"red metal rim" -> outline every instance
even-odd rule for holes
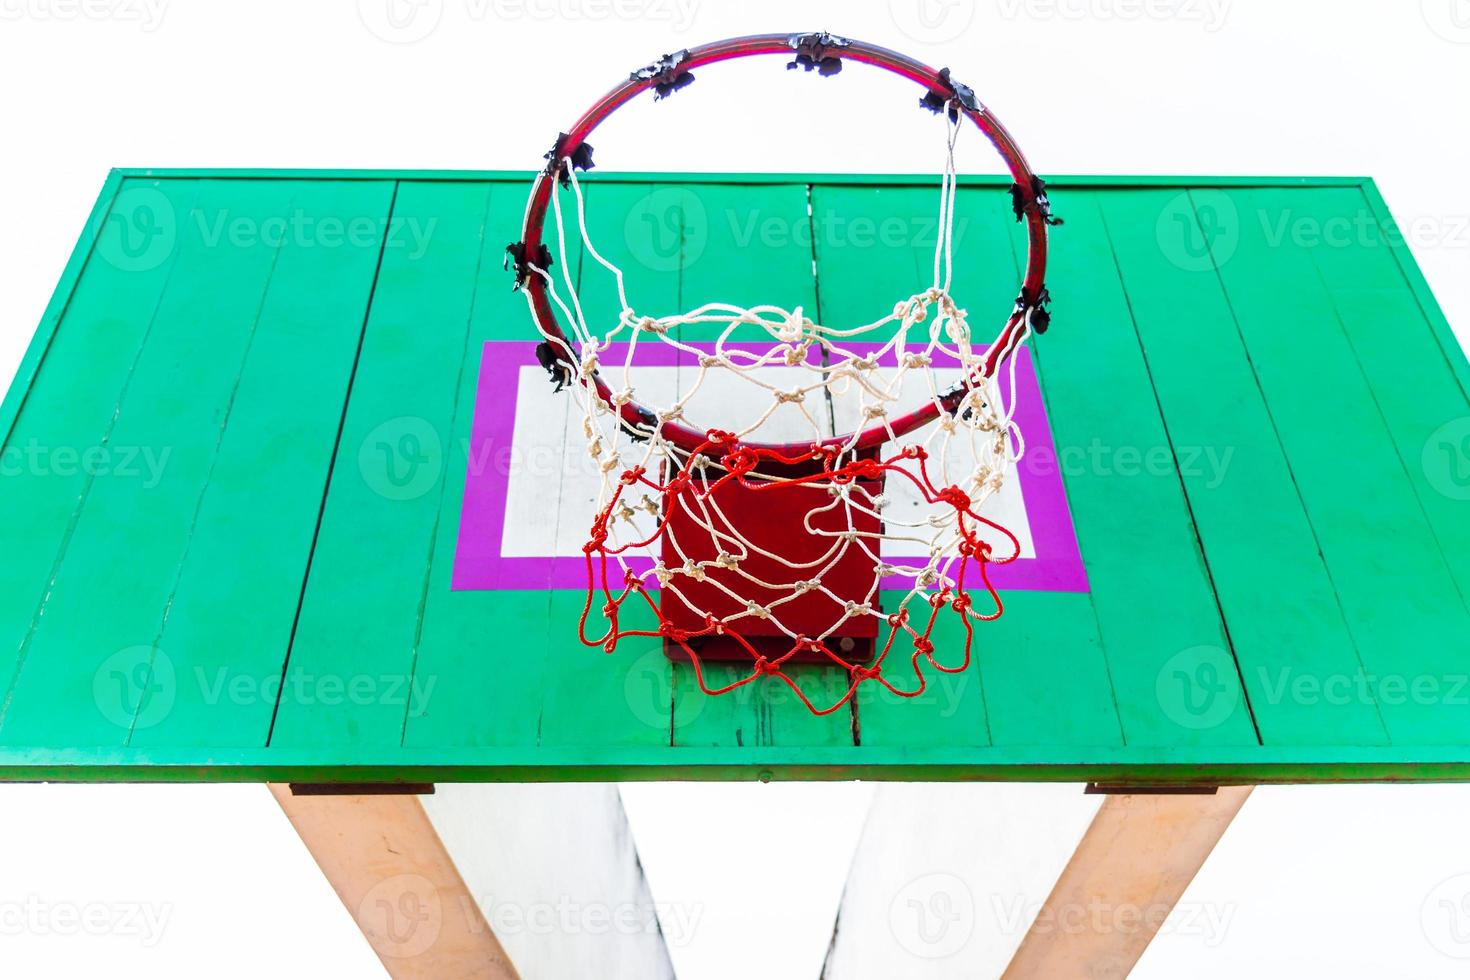
[[[765,34],[718,41],[687,50],[676,69],[682,71],[737,58],[777,54],[794,58],[799,34]],[[948,94],[952,88],[938,71],[899,53],[860,41],[845,39],[844,47],[828,49],[836,56],[885,69],[921,85],[925,90]],[[572,155],[604,120],[637,95],[657,85],[659,78],[630,78],[607,93],[575,122],[558,145],[563,158]],[[972,120],[999,153],[1016,184],[1031,188],[1034,176],[1018,146],[994,114],[982,106],[978,111],[958,104],[959,111]],[[1027,225],[1028,251],[1020,295],[1040,298],[1044,288],[1047,247],[1047,218],[1038,207],[1029,207],[1022,213]],[[871,449],[937,419],[941,410],[932,400],[912,412],[862,431],[853,448],[857,450]],[[526,216],[522,239],[526,255],[535,255],[543,242],[545,222],[556,180],[545,172],[536,179]],[[530,275],[524,282],[541,329],[573,350],[576,344],[564,333],[540,276]],[[991,375],[1021,329],[1027,310],[1014,309],[986,357],[985,374]],[[708,440],[708,432],[669,420],[660,429],[667,440],[689,453]],[[634,401],[620,406],[620,416],[628,426],[646,428],[652,414]],[[808,443],[743,443],[753,449],[787,453],[811,449]],[[598,373],[590,378],[597,394],[605,402],[612,405],[612,391]],[[851,433],[824,440],[825,445],[846,445],[853,439]],[[554,353],[575,371],[581,369],[553,344]]]

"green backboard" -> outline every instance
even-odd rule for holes
[[[912,702],[866,692],[839,714],[814,718],[777,682],[707,699],[655,644],[606,656],[574,638],[582,597],[577,545],[591,514],[564,405],[533,358],[534,331],[501,257],[518,235],[530,176],[504,173],[126,172],[112,175],[3,405],[0,550],[0,775],[7,779],[380,781],[761,778],[1096,780],[1122,784],[1459,779],[1470,775],[1470,369],[1371,182],[1357,179],[1061,178],[1053,181],[1052,325],[1021,364],[1031,445],[1005,509],[1023,531],[1027,556],[1003,582],[1006,615],[979,630],[976,662]],[[802,305],[833,324],[879,316],[924,277],[938,187],[932,177],[600,175],[588,178],[589,222],[648,306],[667,312],[715,299]],[[1020,240],[1002,181],[974,180],[961,189],[958,294],[976,320],[1002,320],[1015,297]],[[814,691],[841,688],[843,677],[809,667],[800,682]]]

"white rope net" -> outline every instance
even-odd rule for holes
[[[767,674],[780,676],[818,714],[836,709],[865,681],[876,680],[898,696],[914,696],[924,689],[923,663],[951,673],[968,665],[973,624],[1001,614],[985,568],[1020,556],[1018,538],[980,512],[1004,484],[1025,446],[1014,416],[1016,349],[1030,334],[1029,314],[987,374],[988,344],[976,344],[969,316],[952,295],[958,119],[947,119],[931,285],[897,302],[890,313],[864,325],[837,327],[816,323],[800,308],[707,303],[685,313],[652,314],[629,301],[623,271],[598,251],[588,232],[584,191],[569,160],[561,161],[567,188],[551,188],[560,275],[530,263],[567,330],[565,336],[546,328],[530,304],[536,327],[566,362],[588,453],[602,476],[588,545],[589,596],[581,637],[611,651],[624,636],[661,636],[685,649],[706,692],[721,693]],[[615,322],[598,325],[588,318],[568,257],[563,197],[569,190],[584,251],[613,277],[620,307]],[[735,514],[720,490],[732,484],[761,494],[762,507],[799,508],[802,548],[756,543],[747,509]],[[847,669],[852,681],[839,701],[817,708],[783,667],[816,659]],[[707,687],[698,652],[701,636],[737,638],[749,671],[723,686]],[[623,629],[617,616],[625,598],[653,590],[677,596],[681,616],[659,615],[658,629]],[[946,663],[935,657],[933,631],[942,610],[951,610],[963,633],[963,656]],[[897,638],[905,638],[916,680],[899,686],[881,672]],[[870,661],[849,656],[851,641],[869,617],[880,627]],[[938,410],[934,421],[904,435],[891,422],[928,401]],[[833,589],[829,579],[860,562],[870,581],[859,591]],[[710,435],[698,450],[679,446],[665,432],[676,423]],[[589,639],[585,623],[599,591],[607,632]],[[878,453],[859,448],[860,433],[875,426],[887,431]],[[647,424],[630,431],[623,409],[631,403],[645,407]],[[652,361],[679,365],[674,371],[649,369],[648,345],[672,349]],[[786,640],[776,652],[745,639],[753,634]],[[991,599],[984,610],[973,608],[968,588],[983,589]],[[751,446],[786,445],[781,454]]]

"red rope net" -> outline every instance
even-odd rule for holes
[[[965,671],[971,662],[975,623],[995,620],[1004,606],[989,577],[989,566],[1014,561],[1021,549],[1011,531],[975,511],[971,498],[959,485],[938,485],[930,479],[925,449],[910,444],[888,458],[844,459],[839,447],[816,445],[802,455],[745,445],[731,433],[710,429],[706,443],[690,459],[711,461],[655,478],[641,465],[623,469],[610,502],[597,514],[584,550],[588,578],[586,598],[577,629],[582,642],[612,654],[628,638],[661,638],[677,659],[687,658],[702,692],[720,695],[768,677],[780,678],[813,714],[828,715],[850,702],[864,683],[873,682],[900,698],[916,698],[926,690],[925,666],[950,674]],[[825,508],[809,508],[794,495],[799,489],[839,488],[836,497],[869,497],[891,477],[911,482],[926,503],[952,517],[959,541],[949,575],[936,578],[922,571],[891,612],[878,609],[878,589],[884,575],[899,570],[881,561],[859,534],[815,528],[811,516]],[[764,521],[795,514],[811,533],[836,540],[826,557],[828,570],[852,555],[876,573],[860,602],[822,588],[820,577],[775,585],[744,566],[760,561],[760,574],[778,564],[760,559],[715,501],[733,491],[758,502]],[[687,548],[667,544],[686,517],[722,546],[714,560],[688,560],[677,569],[661,563],[655,573],[664,590],[680,588],[680,579],[709,583],[736,600],[727,615],[702,609],[702,621],[689,623],[689,609],[681,603],[672,614],[667,595],[661,603],[642,577],[617,558],[633,549],[648,549],[663,538],[665,555],[687,553]],[[628,510],[627,496],[640,488],[657,495],[658,525],[648,536],[614,543],[610,525]],[[845,692],[830,704],[818,706],[787,669],[795,664],[816,662],[842,669],[848,680]],[[837,605],[823,628],[809,602],[798,618],[812,630],[778,637],[765,624],[782,606],[819,591]],[[750,672],[718,687],[706,682],[702,640],[722,638]],[[847,654],[837,636],[860,617],[873,617],[886,626],[886,636],[874,643],[872,661]],[[954,661],[947,664],[936,656],[935,630],[947,610],[958,623],[964,639]],[[623,628],[623,606],[634,599],[652,613],[658,625],[654,629]],[[884,671],[894,659],[907,660],[913,680],[900,686]],[[607,622],[605,633],[590,638],[586,627],[596,605]],[[986,612],[976,612],[968,580],[989,598]],[[1010,545],[1000,556],[980,530],[989,529]],[[746,598],[754,590],[780,596],[765,605]],[[800,475],[772,478],[768,473],[795,471]]]

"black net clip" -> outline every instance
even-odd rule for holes
[[[503,261],[503,269],[509,269],[513,262],[515,273],[515,282],[512,290],[524,289],[531,279],[536,274],[532,268],[532,264],[544,271],[548,271],[553,263],[548,247],[543,243],[538,246],[533,263],[528,256],[525,242],[516,242],[506,246],[506,255]]]
[[[544,155],[547,162],[544,172],[547,176],[554,176],[564,188],[570,185],[570,180],[565,163],[567,156],[563,149],[568,137],[567,133],[560,133],[551,150]],[[585,141],[577,145],[570,155],[570,161],[573,168],[585,171],[591,170],[594,166],[592,159],[593,147]]]
[[[960,107],[978,113],[985,111],[972,89],[952,77],[950,69],[946,67],[940,70],[939,77],[945,89],[932,89],[919,101],[922,107],[936,114],[946,109],[952,122],[957,120]]]
[[[554,392],[560,392],[573,381],[571,368],[565,360],[558,356],[550,341],[543,341],[536,346],[535,351],[539,363],[548,373],[554,385]]]
[[[1044,223],[1051,226],[1064,224],[1063,220],[1053,215],[1046,191],[1046,182],[1038,176],[1032,174],[1029,179],[1031,187],[1030,194],[1019,184],[1012,184],[1010,190],[1016,221],[1021,221],[1025,213],[1033,208],[1037,208]]]
[[[1052,301],[1047,289],[1044,284],[1034,297],[1024,288],[1017,299],[1014,313],[1023,315],[1030,311],[1029,320],[1031,328],[1036,334],[1043,334],[1047,331],[1050,321],[1050,314],[1046,307]]]
[[[809,72],[815,70],[821,76],[835,75],[842,70],[841,52],[852,44],[851,40],[824,31],[790,36],[788,43],[796,53],[795,59],[787,64],[787,69],[801,68]]]
[[[631,73],[630,81],[654,81],[655,101],[668,97],[674,92],[686,87],[694,81],[694,75],[681,67],[690,54],[686,48],[677,52],[666,54],[658,60]]]
[[[633,442],[646,443],[650,441],[654,432],[658,428],[659,422],[657,417],[650,409],[636,404],[635,409],[638,415],[641,428],[637,427],[620,417],[620,428]]]

